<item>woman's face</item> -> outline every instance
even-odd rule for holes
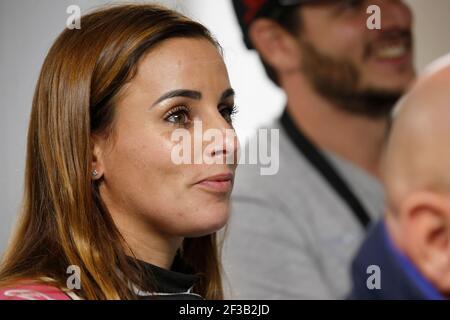
[[[112,133],[110,139],[95,137],[94,168],[101,174],[100,194],[116,222],[123,225],[137,223],[167,236],[194,237],[209,234],[223,227],[228,217],[230,197],[236,165],[221,160],[231,155],[235,160],[237,151],[237,140],[235,136],[225,136],[225,130],[232,130],[230,116],[234,107],[234,97],[223,60],[216,47],[207,40],[191,38],[177,38],[164,41],[143,57],[138,67],[136,76],[124,88],[115,105],[116,110]],[[195,142],[201,145],[203,162],[199,163],[197,157],[197,164],[177,164],[173,157],[173,149],[181,145],[172,136],[175,130],[184,129],[192,138],[190,146]],[[223,133],[224,140],[202,142],[198,136],[194,140],[194,121],[200,123],[203,131],[214,128]],[[205,165],[205,157],[211,164]]]

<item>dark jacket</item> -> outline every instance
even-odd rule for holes
[[[405,300],[444,299],[433,286],[418,270],[407,257],[396,248],[388,235],[384,222],[382,221],[371,228],[365,241],[359,250],[352,264],[352,277],[353,287],[349,299],[373,299],[377,300],[400,299]],[[368,266],[375,266],[379,267],[380,281],[380,288],[369,289],[367,284],[368,280],[374,273],[374,268],[368,270]]]

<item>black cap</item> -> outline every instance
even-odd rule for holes
[[[258,18],[263,17],[271,18],[276,20],[281,13],[288,8],[314,1],[316,0],[232,0],[234,9],[244,37],[244,41],[248,49],[254,48],[253,47],[248,37],[248,29],[252,22]]]

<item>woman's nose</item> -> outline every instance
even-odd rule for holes
[[[224,119],[218,111],[217,114],[209,117],[204,121],[203,126],[204,131],[203,134],[203,143],[205,156],[212,158],[225,158],[228,164],[236,162],[236,157],[239,146],[239,141],[236,135],[235,131],[230,123]]]

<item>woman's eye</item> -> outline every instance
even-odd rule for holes
[[[165,116],[165,120],[173,124],[181,125],[185,125],[186,124],[190,121],[189,118],[188,110],[186,108],[180,107],[178,108],[173,109]]]
[[[234,116],[237,112],[237,108],[234,104],[233,106],[227,106],[219,110],[225,120],[230,123],[232,123]]]

